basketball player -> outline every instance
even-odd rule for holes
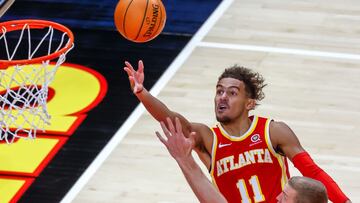
[[[276,202],[276,197],[280,194],[286,183],[289,176],[286,157],[290,159],[296,168],[305,176],[321,181],[327,189],[330,201],[337,203],[350,202],[334,181],[321,169],[314,163],[310,156],[302,147],[293,131],[284,123],[256,116],[249,116],[249,112],[254,109],[258,102],[265,97],[262,89],[265,85],[261,75],[253,72],[249,69],[237,66],[226,69],[220,76],[216,85],[215,104],[215,114],[219,124],[211,128],[201,123],[192,123],[178,113],[171,111],[159,100],[150,94],[143,86],[144,78],[144,67],[143,62],[139,60],[137,72],[127,61],[124,68],[128,75],[133,92],[153,117],[160,122],[165,121],[167,117],[174,121],[175,117],[178,117],[183,127],[183,133],[188,138],[193,131],[194,148],[201,160],[209,170],[215,185],[228,202]]]
[[[160,133],[156,132],[159,139],[166,147],[173,158],[176,160],[189,184],[201,203],[226,203],[226,199],[214,187],[206,177],[198,165],[192,157],[191,152],[195,143],[193,138],[195,135],[193,131],[187,139],[182,132],[182,127],[178,118],[175,118],[175,127],[171,120],[167,118],[168,129],[163,122],[160,123],[166,138],[162,137]],[[289,179],[282,192],[276,198],[279,203],[327,203],[328,199],[325,187],[320,181],[305,177],[294,176]]]

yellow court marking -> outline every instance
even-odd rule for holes
[[[54,148],[60,140],[56,138],[41,138],[39,137],[33,140],[20,139],[12,144],[0,144],[0,172],[4,174],[8,172],[9,174],[18,173],[28,173],[30,174],[35,172],[36,170]]]
[[[25,180],[9,179],[0,178],[0,203],[7,203],[11,201],[16,194],[26,182]]]

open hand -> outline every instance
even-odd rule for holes
[[[124,70],[127,72],[130,84],[134,94],[140,93],[143,89],[144,88],[143,84],[144,80],[144,66],[142,60],[139,60],[138,65],[138,69],[136,72],[133,67],[129,62],[125,61],[125,65]]]
[[[167,139],[166,139],[158,132],[156,132],[156,134],[159,139],[167,148],[172,157],[177,160],[186,158],[190,156],[191,156],[191,152],[195,145],[195,141],[194,138],[195,132],[191,132],[189,135],[189,139],[185,137],[182,131],[182,126],[179,119],[175,117],[175,128],[171,119],[167,117],[167,121],[169,129],[166,126],[164,122],[160,123],[164,133]]]

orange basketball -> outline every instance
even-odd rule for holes
[[[118,31],[127,39],[131,41],[140,43],[149,41],[153,39],[159,35],[162,31],[164,27],[166,20],[166,13],[165,8],[161,0],[120,0],[117,5],[115,10],[114,17],[115,24]]]

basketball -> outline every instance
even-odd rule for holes
[[[114,17],[114,21],[117,29],[123,37],[131,41],[139,43],[147,42],[153,39],[159,35],[162,31],[165,25],[166,19],[166,11],[164,6],[161,0],[120,0],[117,5],[115,10]]]

